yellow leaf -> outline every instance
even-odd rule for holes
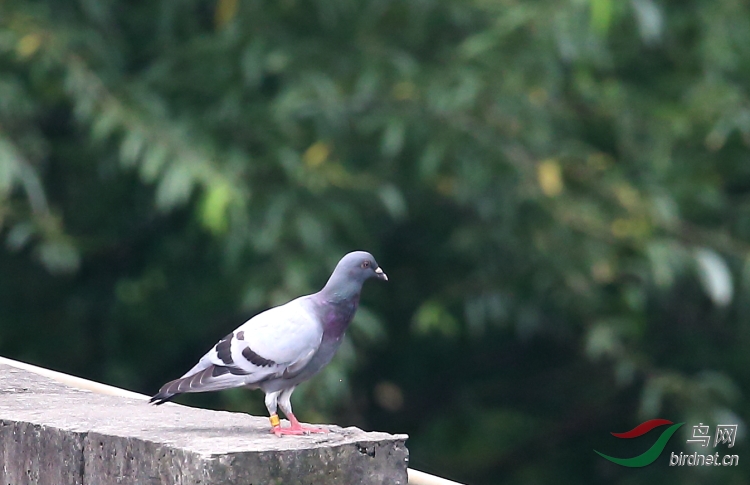
[[[537,167],[537,175],[539,184],[542,191],[546,196],[551,197],[559,195],[562,191],[564,187],[561,168],[556,159],[548,159],[539,163]]]
[[[238,0],[219,0],[216,7],[214,21],[217,29],[221,29],[235,17],[238,9]]]
[[[41,35],[37,34],[27,34],[21,38],[18,42],[16,46],[16,51],[20,58],[27,58],[31,56],[38,50],[41,45],[42,41]]]
[[[632,210],[636,208],[639,202],[640,198],[638,191],[631,186],[627,184],[623,183],[615,187],[615,194],[617,198],[621,205],[627,209]]]
[[[303,159],[306,165],[313,167],[319,166],[327,160],[330,154],[330,148],[328,144],[319,140],[308,148],[303,155]]]

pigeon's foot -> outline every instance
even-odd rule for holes
[[[297,428],[294,428],[290,427],[289,429],[297,430],[301,430],[304,434],[323,433],[328,433],[331,431],[330,430],[326,428],[303,425],[301,425]]]
[[[304,430],[300,429],[288,428],[282,428],[281,426],[277,426],[272,428],[271,433],[279,437],[286,435],[301,435],[305,434]]]
[[[292,413],[289,413],[288,417],[291,425],[290,427],[281,427],[280,421],[277,414],[275,414],[270,417],[270,421],[272,426],[271,433],[279,437],[286,435],[303,435],[315,433],[328,433],[329,429],[305,425],[302,425]]]
[[[326,428],[304,425],[300,424],[300,423],[291,411],[287,417],[291,423],[290,430],[301,431],[305,434],[318,433],[327,433],[330,431]]]
[[[330,431],[328,429],[303,425],[299,425],[297,426],[283,427],[279,426],[281,425],[272,427],[271,433],[279,437],[286,435],[305,435],[315,433],[327,433]]]

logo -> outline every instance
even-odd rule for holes
[[[630,431],[622,433],[610,433],[615,437],[623,439],[631,439],[641,436],[658,427],[666,425],[671,425],[664,430],[656,441],[650,448],[640,455],[630,458],[616,458],[594,450],[598,455],[618,465],[629,467],[643,467],[649,465],[655,461],[663,451],[672,436],[684,423],[674,423],[665,419],[653,419],[640,424]]]
[[[613,463],[627,467],[644,467],[654,462],[662,453],[671,438],[679,428],[685,424],[684,422],[675,424],[665,419],[653,419],[640,424],[630,431],[622,433],[610,433],[617,438],[624,439],[630,439],[642,436],[658,427],[669,425],[669,427],[663,430],[652,446],[640,455],[630,458],[619,458],[610,456],[595,450],[598,455]],[[737,466],[739,462],[739,456],[735,454],[727,454],[720,456],[718,452],[712,454],[686,453],[679,453],[671,452],[668,466]],[[738,429],[738,424],[717,424],[713,447],[726,444],[729,449],[734,447]],[[711,440],[710,426],[701,423],[693,427],[692,436],[685,442],[690,445],[698,444],[703,448],[708,448]]]

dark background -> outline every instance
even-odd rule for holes
[[[748,483],[748,468],[669,468],[668,453],[702,451],[685,443],[695,424],[739,424],[742,435],[749,410],[745,396],[750,377],[750,5],[736,0],[536,0],[130,0],[2,0],[0,11],[0,355],[149,394],[188,369],[214,343],[249,317],[271,306],[320,288],[343,253],[360,248],[372,252],[391,279],[386,285],[368,281],[356,320],[337,358],[324,372],[295,393],[295,409],[302,420],[408,433],[413,468],[472,484],[575,484]],[[653,444],[660,430],[629,443],[611,437],[653,417],[685,423],[656,463],[644,469],[625,469],[595,456],[593,448],[618,457],[636,456]],[[265,414],[260,393],[238,390],[179,398],[187,404]],[[736,447],[708,449],[749,458],[741,435]]]

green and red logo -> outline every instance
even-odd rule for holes
[[[630,431],[622,433],[610,433],[615,437],[623,439],[631,439],[641,436],[658,427],[669,425],[661,434],[653,445],[643,453],[637,456],[630,458],[616,458],[594,450],[600,456],[618,465],[629,467],[643,467],[651,464],[660,456],[673,434],[685,423],[674,423],[665,419],[653,419],[640,424]]]

